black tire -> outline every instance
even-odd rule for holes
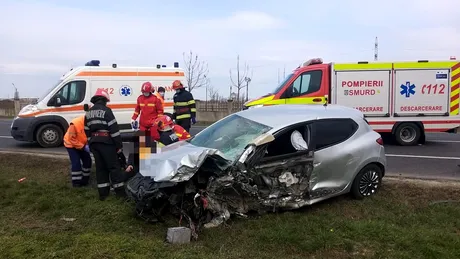
[[[42,147],[46,148],[57,147],[61,145],[63,141],[63,131],[59,126],[52,124],[46,124],[41,126],[40,127],[36,133],[36,140],[39,144]]]
[[[381,187],[382,179],[382,171],[380,167],[375,164],[369,164],[362,169],[356,176],[352,184],[351,191],[352,196],[356,199],[362,199],[374,195],[378,192]]]
[[[417,124],[413,123],[401,123],[396,129],[394,133],[394,137],[397,143],[401,145],[402,146],[413,146],[418,144],[419,140],[421,137],[421,131]]]

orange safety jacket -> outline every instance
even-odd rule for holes
[[[64,136],[64,145],[66,148],[70,148],[83,149],[84,147],[87,143],[87,138],[85,134],[84,127],[84,122],[85,116],[83,115],[72,120]]]
[[[155,93],[156,97],[160,100],[163,107],[164,107],[164,100],[163,96],[160,95],[159,92],[156,91]]]
[[[191,136],[184,128],[179,125],[176,124],[172,127],[177,136],[178,136],[179,140],[186,140],[190,138],[191,138]]]

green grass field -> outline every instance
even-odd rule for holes
[[[266,215],[247,219],[232,219],[225,225],[217,228],[204,230],[197,241],[187,245],[171,245],[164,242],[167,226],[178,226],[178,221],[172,217],[164,224],[147,224],[133,216],[131,205],[112,198],[103,202],[98,201],[95,188],[71,189],[69,177],[69,164],[67,160],[19,155],[0,154],[0,258],[220,258],[422,258],[460,258],[460,184],[430,184],[419,182],[387,179],[382,190],[376,197],[361,201],[352,200],[346,196],[338,198],[298,211]],[[454,200],[450,202],[433,203],[433,201]],[[23,183],[17,181],[25,176]]]

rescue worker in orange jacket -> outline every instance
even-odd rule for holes
[[[164,102],[165,88],[163,87],[159,87],[157,91],[155,93],[156,96],[161,102],[164,109]]]
[[[92,163],[89,147],[87,143],[87,138],[85,133],[84,124],[85,116],[83,115],[72,120],[64,136],[64,145],[68,152],[71,163],[71,175],[72,183],[73,187],[80,187],[88,185],[90,176],[90,172]]]
[[[153,138],[158,138],[157,130],[150,130],[159,114],[162,115],[164,111],[163,106],[160,100],[152,93],[153,89],[151,82],[144,82],[141,89],[142,95],[137,98],[137,105],[134,112],[131,123],[133,129],[137,129],[139,124],[139,128],[141,131],[148,132]],[[139,123],[136,121],[139,116]]]

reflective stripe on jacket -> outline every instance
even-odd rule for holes
[[[156,118],[160,115],[164,113],[163,106],[160,100],[153,94],[152,94],[147,97],[142,95],[137,98],[137,103],[134,114],[131,119],[136,120],[140,114],[139,123],[140,127],[150,128],[153,124]]]
[[[87,143],[87,138],[85,134],[84,126],[84,122],[85,116],[83,115],[72,120],[66,133],[64,136],[64,145],[66,148],[70,148],[83,149],[84,147]]]
[[[186,90],[180,90],[182,91],[176,93],[173,98],[174,102],[174,104],[173,119],[178,120],[184,119],[188,119],[196,117],[196,104],[192,94]]]
[[[186,140],[190,138],[191,138],[191,136],[184,128],[177,124],[173,126],[173,129],[177,136],[178,136],[179,140]]]

